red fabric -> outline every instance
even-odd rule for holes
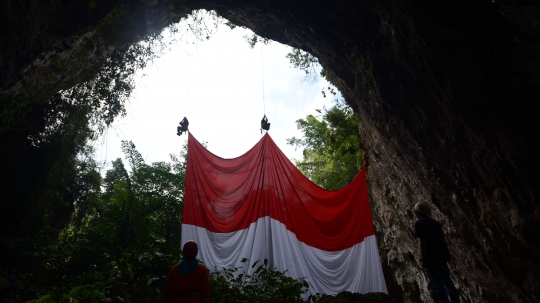
[[[242,156],[232,159],[223,159],[209,152],[189,133],[187,166],[183,216],[183,224],[189,224],[204,228],[212,232],[225,233],[244,229],[261,217],[268,216],[283,223],[289,231],[295,233],[299,241],[313,247],[328,251],[340,251],[359,243],[366,237],[375,234],[371,216],[364,168],[352,182],[341,190],[331,191],[322,189],[307,179],[290,161],[267,134],[250,150]]]
[[[209,277],[207,268],[203,264],[199,264],[195,269],[186,276],[183,275],[177,264],[171,268],[171,269],[167,277],[164,295],[164,302],[169,303],[195,303],[206,302],[210,297]]]

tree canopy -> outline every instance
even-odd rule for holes
[[[301,172],[312,181],[323,188],[332,190],[342,188],[354,178],[362,166],[362,154],[361,143],[357,127],[357,116],[353,113],[352,109],[345,104],[343,100],[337,100],[334,106],[317,110],[319,117],[309,115],[296,121],[298,129],[303,132],[303,138],[294,137],[287,140],[288,144],[300,148],[304,148],[302,160],[294,161]]]
[[[61,226],[42,226],[42,231],[33,235],[19,240],[18,247],[22,247],[19,258],[23,263],[12,269],[1,268],[0,277],[11,283],[17,282],[20,286],[12,289],[8,296],[17,301],[33,297],[48,295],[42,302],[72,302],[68,299],[78,299],[84,302],[97,302],[99,298],[116,301],[131,300],[138,297],[139,302],[161,300],[159,290],[171,265],[178,260],[182,206],[187,150],[187,144],[179,155],[171,155],[171,161],[146,164],[132,141],[123,141],[123,151],[131,169],[126,168],[121,158],[114,160],[111,167],[102,178],[93,159],[75,159],[77,171],[70,177],[75,179],[66,192],[72,195],[72,211],[67,211],[67,223]],[[134,288],[125,287],[126,282]],[[56,194],[56,199],[62,198]]]

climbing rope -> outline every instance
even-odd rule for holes
[[[193,63],[195,55],[197,52],[198,41],[196,37],[195,40],[195,50],[191,56],[191,58],[188,80],[188,86],[186,91],[185,104],[185,112],[184,110],[185,115],[183,116],[187,116],[188,105],[190,89],[191,78],[192,76],[192,71]]]
[[[263,43],[261,41],[261,69],[262,87],[262,92],[263,106],[263,110],[265,116],[265,101],[264,94],[265,96],[264,89],[264,69],[263,52]]]
[[[195,40],[195,49],[191,56],[191,60],[190,65],[188,76],[188,85],[186,91],[185,99],[184,119],[180,123],[182,127],[185,126],[181,123],[185,120],[187,121],[187,118],[185,118],[187,116],[189,99],[190,87],[191,87],[190,82],[191,84],[192,71],[194,58],[197,51],[198,41],[196,37]],[[177,144],[175,150],[175,155],[177,152],[179,143],[180,135],[178,135]],[[178,127],[177,129],[177,135],[178,133]]]
[[[264,70],[263,51],[263,44],[261,41],[261,69],[262,89],[263,109],[264,115],[260,123],[261,129],[260,127],[261,134],[262,136],[263,130],[268,131],[270,127],[270,123],[269,123],[265,113],[265,106],[264,79]]]

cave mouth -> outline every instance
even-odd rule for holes
[[[248,43],[254,32],[238,27],[232,29],[225,25],[226,19],[215,29],[209,39],[198,39],[194,36],[185,37],[192,32],[185,31],[189,24],[187,20],[174,25],[175,31],[165,30],[162,43],[170,45],[169,41],[175,41],[169,49],[136,74],[134,81],[136,85],[130,98],[126,103],[126,118],[118,117],[97,141],[96,157],[99,163],[123,157],[120,140],[132,140],[146,157],[148,163],[168,160],[169,154],[179,152],[187,137],[176,138],[173,130],[185,114],[190,119],[190,128],[195,136],[203,142],[208,142],[208,148],[219,157],[230,158],[239,156],[252,147],[260,138],[259,123],[264,113],[269,117],[272,124],[271,135],[290,159],[302,159],[302,150],[286,144],[286,138],[301,137],[295,121],[310,114],[317,115],[315,110],[331,106],[340,95],[336,88],[319,75],[320,66],[313,66],[310,76],[301,70],[292,67],[287,56],[293,49],[278,42],[258,43],[252,48]],[[329,93],[328,87],[332,87],[336,94]]]
[[[425,274],[418,264],[416,241],[409,231],[414,219],[408,211],[417,200],[432,203],[435,217],[443,222],[455,258],[452,269],[464,301],[535,302],[540,289],[539,238],[540,207],[538,203],[540,175],[538,136],[540,132],[540,63],[538,1],[449,1],[435,4],[428,1],[409,3],[397,0],[371,2],[341,1],[331,3],[302,1],[274,2],[240,0],[230,1],[92,1],[90,8],[86,2],[70,0],[54,4],[20,1],[5,2],[0,20],[9,30],[1,42],[0,91],[3,108],[2,122],[19,121],[18,127],[2,133],[2,141],[20,145],[27,133],[39,128],[47,109],[43,103],[58,91],[90,80],[113,52],[179,20],[194,9],[214,10],[235,24],[252,29],[256,34],[306,51],[317,57],[331,79],[358,115],[358,130],[372,159],[369,177],[373,216],[383,263],[401,301],[431,302]],[[49,175],[41,155],[23,149],[9,149],[2,147],[2,167],[14,177],[1,188],[18,206],[32,200],[14,180],[32,181],[38,187],[45,187],[36,176]],[[13,163],[26,151],[33,162],[22,169]],[[17,212],[10,212],[2,222],[10,227],[19,225]],[[13,119],[11,113],[25,115],[19,120]]]

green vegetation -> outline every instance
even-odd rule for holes
[[[82,302],[121,301],[154,302],[159,301],[167,272],[178,259],[183,190],[185,175],[186,145],[179,158],[171,155],[171,162],[161,162],[146,164],[132,142],[123,141],[123,150],[132,170],[128,172],[120,158],[115,160],[103,180],[94,166],[87,168],[85,174],[80,175],[79,182],[86,183],[85,191],[76,192],[77,200],[74,204],[75,210],[55,241],[48,241],[42,234],[23,240],[25,248],[20,257],[27,262],[15,270],[2,270],[0,274],[14,287],[10,296],[16,303],[32,297],[42,298],[38,302],[71,302],[76,299]]]
[[[56,301],[69,300],[64,295],[90,296],[99,293],[108,298],[110,290],[123,283],[134,286],[142,281],[128,280],[129,276],[141,278],[136,272],[148,274],[159,268],[159,272],[170,267],[172,261],[177,259],[183,180],[182,159],[173,158],[171,163],[160,162],[148,165],[140,160],[133,144],[126,142],[124,149],[133,167],[129,174],[120,161],[114,161],[112,170],[102,179],[98,166],[92,158],[92,143],[117,117],[125,114],[125,104],[134,88],[133,75],[152,59],[160,55],[165,48],[161,35],[152,35],[140,42],[115,51],[91,80],[64,91],[59,91],[45,104],[34,104],[13,99],[10,106],[1,109],[0,158],[4,179],[0,186],[3,195],[0,212],[0,296],[14,302],[47,295]],[[127,274],[115,275],[114,267],[124,263]],[[140,262],[147,254],[153,261]],[[16,121],[9,117],[18,114]]]
[[[363,153],[357,127],[357,115],[340,99],[334,106],[328,109],[317,110],[319,117],[309,115],[304,119],[297,120],[297,127],[304,133],[304,138],[299,139],[294,137],[287,140],[288,145],[304,148],[302,160],[296,161],[296,165],[303,174],[316,184],[324,188],[333,190],[342,188],[350,182],[355,177],[362,165],[362,157]]]
[[[42,234],[29,239],[21,256],[27,263],[16,269],[1,269],[0,273],[11,291],[7,297],[14,302],[160,302],[167,273],[171,266],[178,261],[180,254],[179,245],[183,192],[187,155],[187,145],[183,146],[179,156],[171,155],[171,161],[146,164],[132,141],[122,141],[122,148],[131,169],[127,170],[121,159],[115,159],[103,179],[97,172],[95,164],[87,166],[79,181],[86,183],[85,191],[77,193],[78,199],[73,213],[55,241],[48,241]],[[283,272],[270,268],[265,260],[250,274],[240,273],[238,268],[224,269],[211,273],[212,302],[304,302],[301,296],[306,293],[309,285],[306,281],[289,277]]]
[[[319,297],[310,295],[306,301],[302,299],[302,295],[306,294],[310,284],[303,279],[294,279],[286,275],[286,272],[280,272],[276,268],[272,268],[268,265],[268,261],[266,258],[261,265],[257,261],[251,266],[253,273],[249,274],[240,271],[240,268],[222,268],[211,273],[211,302],[219,303],[240,302],[265,302],[284,303],[307,302],[314,302]],[[244,259],[240,261],[245,264],[248,260]]]
[[[294,48],[291,52],[286,55],[293,68],[299,69],[305,72],[306,76],[305,80],[309,82],[315,82],[317,79],[316,66],[319,64],[318,59],[309,53],[298,49]],[[321,70],[321,76],[325,75],[324,70]]]
[[[310,83],[317,82],[318,78],[316,71],[318,69],[319,63],[318,59],[309,53],[299,49],[294,48],[291,52],[286,55],[290,62],[292,67],[299,69],[305,72],[305,76],[304,80]],[[327,88],[323,88],[321,92],[326,99],[327,93],[331,94],[335,96],[337,93],[336,88],[332,86],[328,86]],[[327,71],[323,67],[319,73],[322,78],[329,82],[330,82]]]
[[[96,164],[92,159],[91,140],[110,125],[116,116],[125,114],[124,105],[134,88],[133,77],[136,70],[143,67],[154,54],[152,41],[156,37],[151,37],[137,45],[130,46],[116,52],[106,62],[94,78],[67,91],[60,91],[45,104],[30,104],[22,111],[26,122],[14,126],[0,134],[0,164],[3,170],[4,182],[0,182],[0,191],[4,194],[0,208],[0,268],[7,270],[37,267],[42,269],[49,253],[54,254],[46,249],[40,249],[43,243],[53,243],[58,244],[60,234],[69,226],[71,218],[77,208],[92,204],[100,194],[100,178]]]

